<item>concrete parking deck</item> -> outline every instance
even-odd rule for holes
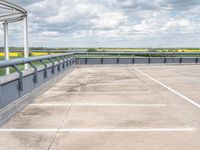
[[[16,149],[14,150],[30,149],[75,150],[138,150],[199,150],[200,144],[200,65],[152,66],[148,65],[140,66],[133,65],[127,66],[85,66],[79,67],[65,77],[53,87],[17,114],[0,128],[0,150]]]

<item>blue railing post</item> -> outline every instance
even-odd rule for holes
[[[65,58],[61,56],[60,58],[63,60],[62,68],[65,69],[66,65],[66,59]]]
[[[48,75],[47,74],[47,64],[42,60],[39,61],[44,65],[44,76],[46,79]]]
[[[2,103],[2,94],[1,90],[2,86],[1,83],[1,79],[0,82],[0,107]]]
[[[58,64],[58,70],[60,73],[61,69],[60,66],[61,68],[61,63],[59,59],[58,58],[54,58],[57,60]]]
[[[29,65],[34,68],[34,83],[37,83],[38,79],[37,78],[37,72],[38,70],[36,66],[31,62],[29,62]]]
[[[54,61],[50,58],[48,59],[49,61],[52,65],[52,72],[51,70],[52,74],[55,74],[55,65]]]
[[[15,65],[13,65],[13,67],[19,75],[19,80],[18,87],[19,91],[23,91],[23,74],[21,70]]]

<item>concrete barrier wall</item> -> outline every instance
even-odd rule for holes
[[[76,58],[76,63],[81,65],[82,64],[91,64],[89,65],[96,64],[146,64],[167,63],[174,63],[178,64],[183,63],[199,63],[200,59],[197,57],[137,57],[133,58]]]

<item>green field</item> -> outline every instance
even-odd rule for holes
[[[117,58],[115,57],[120,58],[125,58],[142,57],[198,57],[198,55],[196,54],[192,54],[188,55],[187,53],[181,55],[177,55],[172,53],[172,54],[168,55],[170,54],[150,54],[152,55],[148,54],[130,54],[132,55],[126,54],[95,54],[81,54],[75,56],[78,58]],[[37,53],[35,57],[38,56],[44,55],[48,55],[48,53],[47,52],[43,52],[46,54],[42,54],[44,53],[37,51],[39,52],[35,52],[33,53]],[[90,49],[87,51],[93,52],[97,52],[103,49],[96,49],[92,48],[94,49]],[[5,73],[5,69],[2,69],[1,67],[0,72],[0,76],[4,75]],[[16,57],[10,57],[10,59],[22,58],[24,56],[20,56],[20,57],[16,54]],[[39,62],[35,62],[33,63],[37,66],[41,66],[43,65]],[[19,67],[22,71],[24,69],[24,65],[19,65]],[[12,73],[15,72],[15,71],[11,66],[10,69]],[[2,56],[0,56],[0,60],[4,60],[4,57]],[[134,49],[123,49],[126,50],[136,50]],[[12,52],[14,53],[19,53],[17,52]],[[46,62],[48,63],[49,61],[47,60]],[[111,50],[115,50],[117,49],[113,49]],[[32,56],[34,57],[33,54]],[[122,50],[121,48],[120,50]],[[192,52],[194,52],[193,50]],[[56,61],[55,59],[54,61]]]

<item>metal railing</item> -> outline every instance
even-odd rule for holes
[[[24,16],[28,15],[27,14],[27,11],[23,8],[17,5],[4,0],[1,0],[0,3],[0,8],[4,10],[7,10],[8,12],[6,14],[0,15],[0,22],[5,22],[9,23],[16,22],[22,20],[23,20]]]
[[[9,60],[0,61],[0,68],[8,67],[12,67],[14,65],[18,65],[28,63],[39,61],[44,60],[50,60],[56,58],[62,58],[70,56],[74,56],[75,53],[68,53],[64,54],[59,54],[51,55],[41,56],[35,57],[21,58]]]
[[[36,88],[55,77],[57,75],[67,69],[75,63],[75,60],[74,53],[67,53],[63,54],[51,55],[36,57],[22,58],[10,60],[0,61],[0,68],[12,67],[17,72],[6,76],[2,76],[0,79],[0,110],[16,100],[22,97]],[[26,65],[24,64],[28,64],[30,65],[30,69],[22,71],[19,67],[21,65]],[[39,66],[33,63],[35,62],[39,62],[40,66]]]
[[[76,63],[79,64],[141,64],[160,63],[199,63],[200,61],[199,57],[200,53],[200,52],[75,52],[76,54]]]
[[[134,52],[130,51],[109,51],[101,52],[103,51],[95,52],[87,52],[75,51],[75,53],[81,55],[79,54],[86,55],[150,55],[148,56],[155,55],[199,55],[200,53],[200,52],[148,52],[132,51]]]

